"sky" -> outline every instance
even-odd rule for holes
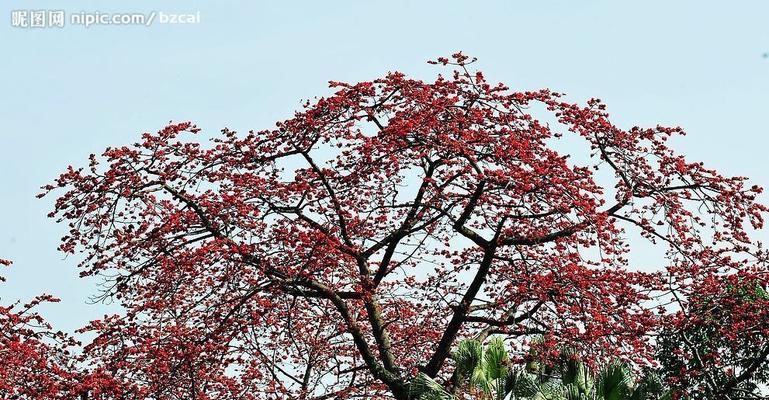
[[[69,165],[83,166],[91,153],[101,153],[106,147],[133,143],[142,132],[158,130],[169,121],[192,121],[210,132],[226,127],[239,131],[267,129],[299,108],[301,100],[329,93],[326,82],[371,80],[395,69],[423,79],[432,79],[440,70],[425,61],[460,50],[479,59],[477,65],[491,81],[501,81],[519,90],[546,88],[565,93],[575,102],[598,96],[606,102],[613,121],[621,127],[667,125],[683,126],[689,135],[674,142],[674,148],[728,175],[749,176],[753,183],[769,188],[768,135],[769,73],[769,1],[634,1],[281,1],[75,1],[10,0],[0,3],[0,257],[15,261],[0,292],[3,304],[45,292],[63,300],[42,310],[54,326],[70,332],[116,307],[89,304],[88,298],[97,293],[96,281],[78,278],[77,257],[65,257],[55,249],[66,228],[45,217],[52,208],[52,198],[37,200],[34,195]],[[72,24],[71,15],[96,12],[156,14],[151,26]],[[65,27],[29,28],[12,26],[15,10],[64,10]],[[197,24],[159,24],[160,13],[200,15]],[[765,231],[756,237],[769,238]]]

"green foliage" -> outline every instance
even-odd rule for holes
[[[597,384],[596,390],[598,398],[606,400],[618,400],[629,399],[633,391],[633,377],[631,372],[625,364],[615,362],[608,365],[600,371],[596,380]]]
[[[717,398],[766,399],[765,389],[769,384],[769,336],[766,332],[769,321],[769,294],[761,281],[751,277],[734,276],[722,290],[698,291],[689,295],[687,312],[683,313],[675,326],[671,326],[662,331],[657,340],[657,358],[661,365],[661,374],[675,384],[675,390],[686,395],[687,400],[707,400]]]
[[[425,374],[420,373],[409,385],[409,398],[417,400],[451,400],[455,398],[449,393],[437,382]]]
[[[651,400],[655,399],[662,400],[670,400],[671,396],[671,391],[667,389],[662,377],[654,371],[647,370],[642,376],[642,377],[638,382],[629,400]]]
[[[471,340],[460,342],[457,349],[452,356],[457,365],[457,373],[459,385],[468,385],[486,399],[504,400],[508,392],[514,390],[519,385],[529,385],[524,383],[528,379],[521,371],[509,368],[509,357],[502,338],[493,338],[485,348],[479,342]]]
[[[636,378],[631,370],[625,363],[613,362],[594,372],[578,359],[577,355],[570,351],[564,351],[560,364],[553,366],[547,366],[534,362],[528,363],[525,368],[511,367],[509,356],[501,339],[495,338],[485,347],[477,341],[462,341],[452,356],[457,365],[457,381],[472,398],[486,400],[670,400],[671,393],[665,387],[661,378],[651,371],[647,371],[640,379]]]

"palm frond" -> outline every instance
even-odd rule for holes
[[[409,385],[408,393],[409,399],[420,400],[454,400],[454,397],[444,389],[442,385],[423,373],[419,373]]]
[[[625,364],[617,362],[612,362],[602,369],[599,373],[596,379],[596,389],[598,397],[603,400],[621,400],[625,399],[632,393],[633,385],[633,379],[631,371]]]

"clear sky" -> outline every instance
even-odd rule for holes
[[[48,291],[63,301],[44,310],[55,326],[71,331],[108,310],[103,306],[86,304],[88,297],[97,292],[93,282],[77,278],[76,258],[65,259],[55,248],[65,229],[46,218],[52,199],[38,200],[33,196],[69,164],[83,165],[89,153],[100,153],[106,146],[132,143],[141,132],[158,130],[168,121],[192,120],[207,131],[226,127],[239,130],[270,128],[275,121],[290,116],[302,100],[327,93],[327,80],[359,81],[371,79],[395,69],[430,80],[438,70],[424,61],[460,50],[479,58],[478,66],[493,81],[502,81],[517,89],[547,88],[568,93],[571,100],[602,97],[619,126],[668,124],[683,126],[690,134],[675,143],[675,148],[729,175],[748,175],[755,183],[769,188],[769,163],[767,159],[769,101],[769,36],[769,1],[455,1],[257,1],[125,0],[77,1],[7,0],[0,5],[0,256],[12,260],[16,265],[5,273],[9,281],[0,287],[2,303]],[[200,23],[186,25],[154,24],[150,26],[72,26],[70,14],[97,11],[104,13],[200,13]],[[65,27],[38,29],[12,27],[12,10],[65,10]]]

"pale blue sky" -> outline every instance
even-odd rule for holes
[[[132,143],[142,131],[155,131],[169,120],[191,120],[211,131],[226,126],[238,130],[266,128],[294,112],[300,100],[326,93],[327,80],[365,81],[395,69],[430,80],[438,70],[424,61],[459,50],[479,58],[479,65],[490,79],[524,89],[547,87],[568,93],[573,100],[602,97],[620,126],[668,124],[684,126],[690,135],[674,143],[678,149],[730,175],[748,175],[758,184],[769,187],[767,123],[769,100],[769,60],[761,56],[769,50],[769,1],[708,2],[704,1],[354,1],[256,2],[171,0],[77,1],[14,1],[0,4],[0,250],[0,257],[16,261],[0,291],[3,303],[47,291],[64,299],[62,303],[45,309],[47,316],[59,327],[69,331],[106,312],[104,307],[84,304],[96,290],[94,283],[77,279],[76,259],[65,259],[55,250],[63,229],[44,216],[51,209],[51,199],[35,200],[38,187],[52,180],[68,164],[83,165],[88,154],[101,152],[106,146]],[[11,9],[63,9],[68,13],[84,11],[119,12],[201,12],[200,25],[100,26],[34,30],[10,27]]]

